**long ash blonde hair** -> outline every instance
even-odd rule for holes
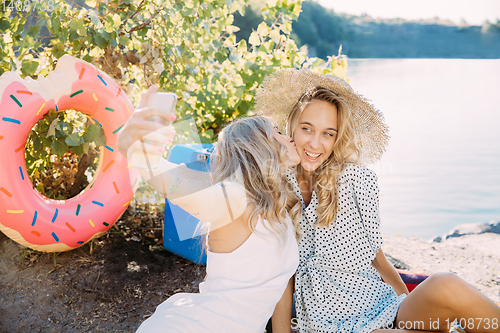
[[[244,185],[248,198],[255,206],[248,220],[249,227],[253,232],[256,221],[259,217],[268,221],[271,228],[282,241],[285,237],[287,213],[287,198],[295,197],[291,187],[286,180],[286,176],[282,169],[287,164],[288,158],[286,147],[274,138],[274,125],[268,117],[256,116],[236,120],[224,127],[220,133],[211,163],[212,177],[212,183],[227,181],[237,181]]]

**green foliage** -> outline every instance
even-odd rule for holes
[[[6,71],[17,71],[23,76],[36,77],[54,69],[58,59],[65,54],[76,56],[92,63],[116,80],[135,105],[139,101],[140,93],[152,84],[157,84],[161,90],[175,92],[180,98],[177,104],[176,112],[179,120],[193,118],[200,133],[202,142],[212,142],[223,125],[236,117],[252,113],[255,91],[267,74],[276,69],[288,67],[300,68],[323,65],[325,71],[330,71],[330,66],[320,59],[308,58],[305,50],[299,50],[290,36],[293,20],[297,19],[301,10],[301,0],[279,0],[267,1],[261,9],[262,20],[251,34],[249,41],[237,40],[235,33],[240,29],[233,25],[235,13],[243,14],[250,0],[214,0],[210,1],[192,0],[179,1],[149,0],[134,1],[130,0],[74,0],[65,2],[55,0],[52,9],[22,12],[7,8],[0,19],[0,74]],[[39,144],[33,137],[33,143],[43,148],[38,155],[27,156],[30,172],[34,172],[34,167],[45,167],[49,149],[58,156],[69,149],[79,155],[85,152],[88,142],[93,141],[100,145],[95,126],[89,126],[84,133],[70,131],[59,119],[54,134],[48,137],[41,135]],[[53,120],[44,122],[47,132]]]
[[[339,43],[345,36],[344,28],[342,19],[331,10],[327,10],[315,2],[311,1],[303,1],[301,5],[301,13],[297,20],[293,21],[291,37],[299,47],[306,45],[309,53],[310,54],[325,59],[338,51]],[[240,39],[250,40],[252,30],[257,30],[258,25],[262,22],[264,18],[260,13],[263,5],[254,2],[245,8],[245,15],[235,13],[235,23],[241,30],[235,34]]]
[[[57,199],[67,199],[63,192],[59,190],[46,191],[57,178],[59,186],[66,176],[70,185],[74,183],[74,178],[79,160],[73,157],[89,153],[90,149],[95,149],[106,144],[106,138],[102,129],[86,116],[73,110],[68,110],[64,112],[58,112],[51,110],[34,126],[27,140],[25,151],[25,157],[28,174],[36,188],[43,194],[50,198]],[[95,171],[97,163],[91,163],[89,171]],[[69,169],[65,175],[64,168]]]
[[[297,21],[293,23],[292,30],[294,34],[294,38],[298,45],[308,45],[308,51],[320,58],[325,59],[333,53],[339,48],[339,43],[345,36],[342,19],[331,10],[327,10],[317,3],[310,1],[304,1],[301,15]]]
[[[288,67],[301,67],[307,58],[306,53],[299,50],[290,35],[293,20],[297,19],[301,10],[301,2],[297,0],[283,0],[269,1],[261,9],[262,21],[252,35],[249,43],[243,40],[237,41],[235,34],[239,29],[233,25],[235,13],[244,13],[248,0],[207,1],[189,0],[182,2],[146,0],[140,2],[127,0],[112,0],[107,3],[86,1],[84,6],[72,5],[62,2],[55,3],[52,11],[24,12],[7,11],[0,21],[2,36],[0,52],[0,73],[10,70],[20,70],[22,75],[35,77],[53,69],[58,58],[65,54],[70,54],[90,61],[116,79],[134,102],[138,101],[139,93],[152,83],[158,84],[164,91],[174,91],[181,97],[177,109],[179,118],[193,117],[202,135],[203,141],[212,141],[221,126],[228,121],[249,112],[253,106],[253,96],[255,89],[269,72],[277,68]],[[29,29],[22,29],[31,19],[32,25]],[[39,33],[39,38],[31,37]]]
[[[302,11],[298,19],[293,22],[290,36],[295,42],[299,48],[307,47],[309,56],[315,56],[325,59],[341,46],[348,57],[355,58],[483,58],[496,59],[500,57],[500,19],[495,23],[486,21],[480,26],[472,26],[463,20],[457,25],[450,21],[437,18],[408,21],[401,19],[376,19],[366,15],[358,16],[336,13],[332,10],[324,8],[314,1],[302,1]],[[261,2],[254,0],[246,7],[244,16],[235,14],[235,25],[242,29],[236,33],[237,37],[248,41],[252,30],[256,30],[263,18],[260,13]]]

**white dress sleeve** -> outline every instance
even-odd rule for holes
[[[210,179],[207,173],[188,169],[185,164],[175,164],[167,161],[162,158],[157,169],[152,171],[141,168],[137,168],[143,178],[159,192],[161,193],[174,204],[179,206],[193,216],[205,222],[215,223],[217,227],[222,227],[242,215],[246,208],[248,203],[245,188],[240,184],[236,182],[226,182],[215,184],[211,184]]]

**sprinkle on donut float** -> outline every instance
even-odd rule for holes
[[[55,70],[46,77],[41,77],[36,81],[30,78],[22,79],[14,72],[6,72],[0,78],[0,171],[0,230],[14,241],[36,250],[48,252],[59,252],[73,249],[100,235],[109,229],[127,208],[134,194],[134,190],[138,185],[140,176],[138,172],[129,166],[127,160],[116,148],[118,132],[127,121],[134,109],[126,95],[113,79],[87,62],[65,54],[59,59]],[[87,115],[102,127],[107,141],[106,146],[100,148],[100,160],[94,179],[88,187],[75,197],[67,200],[56,200],[48,199],[34,189],[26,170],[24,148],[31,129],[51,109],[58,111],[73,109]]]

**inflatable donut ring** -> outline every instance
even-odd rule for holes
[[[65,55],[59,59],[55,70],[46,77],[41,77],[36,81],[30,78],[22,79],[14,72],[6,72],[0,78],[0,182],[0,230],[13,240],[32,249],[47,252],[56,252],[70,250],[84,244],[109,229],[125,210],[132,198],[140,176],[136,170],[129,169],[127,159],[117,151],[117,134],[130,116],[134,109],[126,95],[116,83],[106,74],[85,61]],[[101,148],[99,165],[92,183],[77,196],[67,200],[54,200],[46,198],[34,189],[26,170],[24,148],[31,129],[51,108],[57,111],[73,109],[89,116],[103,128],[107,141],[106,146]]]

